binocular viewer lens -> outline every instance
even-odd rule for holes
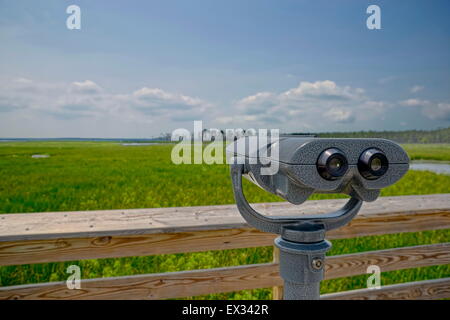
[[[348,169],[348,162],[344,153],[339,148],[331,148],[322,152],[319,157],[316,164],[317,169],[321,177],[327,180],[336,180],[345,175]],[[358,161],[358,169],[360,173],[365,179],[372,180],[377,179],[386,173],[388,169],[388,162],[387,158],[383,152],[375,148],[371,148],[364,151],[361,155]]]
[[[375,148],[371,148],[363,152],[360,157],[358,163],[358,169],[361,175],[365,178],[369,180],[374,180],[380,177],[386,173],[388,169],[389,164],[387,158],[383,152]]]
[[[343,176],[346,172],[348,168],[348,163],[344,153],[340,150],[336,148],[331,148],[322,152],[318,159],[316,164],[318,172],[324,179],[329,180],[335,180]]]

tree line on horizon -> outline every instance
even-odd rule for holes
[[[315,136],[326,138],[330,137],[345,138],[382,138],[391,140],[395,141],[399,143],[450,143],[450,127],[446,128],[442,128],[433,130],[416,130],[394,131],[365,131],[345,132],[341,132],[319,133]]]
[[[441,128],[433,130],[415,130],[393,131],[364,131],[342,132],[332,132],[314,133],[302,132],[286,133],[288,135],[311,136],[323,138],[382,138],[392,140],[399,143],[450,143],[450,127],[446,128]],[[156,140],[167,141],[171,140],[171,133],[161,134],[161,137],[154,139]],[[224,130],[219,130],[225,139],[226,135]],[[204,135],[210,131],[204,128],[202,134]],[[242,130],[244,134],[248,133],[244,130]]]
[[[342,132],[335,132],[313,133],[302,132],[286,133],[292,135],[311,136],[325,138],[382,138],[392,140],[401,143],[450,143],[450,127],[446,128],[441,128],[433,130],[416,130],[394,131],[364,131]],[[159,137],[136,139],[138,138],[6,138],[4,139],[0,138],[0,142],[17,141],[109,141],[132,142],[146,142],[171,141],[171,133],[162,133]],[[224,129],[219,131],[224,135],[226,135]],[[208,130],[205,129],[203,133]]]

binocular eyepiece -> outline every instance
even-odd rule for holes
[[[358,169],[361,175],[365,178],[369,180],[375,180],[379,178],[384,175],[387,171],[389,167],[389,162],[386,156],[382,151],[375,148],[370,148],[362,153],[358,161]]]
[[[321,177],[327,180],[336,180],[343,176],[347,172],[348,168],[348,162],[346,157],[344,153],[340,149],[336,148],[331,148],[322,152],[319,157],[316,165],[319,173]]]
[[[285,136],[281,136],[275,141],[261,140],[257,137],[245,137],[238,140],[227,147],[227,154],[243,164],[243,176],[260,187],[294,204],[301,204],[313,193],[342,193],[364,201],[374,201],[379,195],[381,189],[390,186],[401,178],[407,171],[409,167],[409,157],[401,146],[391,141],[383,139],[343,139]]]
[[[327,180],[336,180],[345,175],[348,169],[348,161],[344,152],[337,148],[329,148],[321,153],[316,164],[317,169],[321,177]],[[375,180],[384,175],[387,171],[389,166],[389,162],[385,154],[381,150],[374,148],[369,148],[360,155],[357,166],[360,174],[366,179],[371,180]]]

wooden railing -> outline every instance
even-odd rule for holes
[[[216,206],[98,211],[13,214],[0,214],[0,265],[15,265],[100,258],[110,258],[231,249],[273,245],[274,235],[260,232],[248,226],[239,214],[234,205]],[[274,262],[223,268],[81,280],[81,289],[68,290],[65,282],[58,282],[0,287],[0,299],[160,299],[184,297],[257,288],[274,287],[274,298],[280,298],[282,281],[278,273],[277,255],[275,250]],[[366,236],[450,228],[450,194],[422,196],[385,197],[364,205],[357,217],[348,226],[327,233],[327,239],[339,239]],[[434,244],[333,256],[326,257],[325,279],[331,279],[365,274],[369,265],[378,265],[382,272],[396,270],[446,264],[450,264],[450,243]],[[433,299],[450,297],[450,278],[383,286],[379,289],[363,289],[323,295],[322,299]],[[344,200],[324,200],[320,201],[309,201],[298,207],[283,203],[254,204],[255,208],[267,214],[280,215],[298,215],[299,211],[307,213],[324,213],[341,206]]]

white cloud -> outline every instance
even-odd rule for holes
[[[435,105],[430,105],[423,109],[423,113],[428,117],[433,120],[441,120],[450,121],[450,103],[439,103]]]
[[[379,79],[378,82],[383,85],[386,84],[387,84],[394,81],[398,79],[398,77],[396,76],[394,76],[390,75],[392,76],[387,76]]]
[[[335,82],[327,80],[323,81],[309,82],[304,81],[300,83],[298,87],[288,90],[280,95],[280,99],[293,100],[322,99],[339,100],[350,100],[356,98],[365,92],[364,90],[359,88],[353,89],[347,86],[343,87],[337,86]]]
[[[273,94],[269,92],[261,92],[254,95],[246,97],[239,101],[239,104],[244,106],[252,104],[258,104],[262,102],[264,102],[271,99],[273,96]]]
[[[221,117],[217,117],[216,120],[219,124],[226,125],[232,124],[234,120],[235,119],[231,116],[223,116]]]
[[[424,88],[424,86],[418,85],[414,85],[416,86],[411,87],[410,92],[412,93],[416,93],[423,90]]]
[[[86,81],[78,82],[73,82],[70,87],[70,90],[73,92],[87,94],[95,94],[101,92],[101,88],[97,84],[90,80],[84,80]]]
[[[133,92],[132,97],[138,101],[142,103],[142,105],[147,106],[150,108],[155,107],[157,108],[166,107],[174,109],[189,109],[192,107],[206,107],[207,103],[200,99],[180,94],[170,93],[158,88],[149,88],[145,87]]]
[[[277,104],[278,98],[273,93],[267,92],[260,92],[253,95],[245,97],[237,102],[236,106],[240,113],[251,114],[260,114],[273,107]]]
[[[97,118],[114,117],[124,121],[134,121],[148,123],[153,122],[157,119],[164,121],[181,121],[193,118],[201,119],[212,106],[203,100],[185,95],[165,91],[161,89],[144,87],[127,94],[117,94],[106,92],[96,83],[91,80],[76,81],[69,84],[59,83],[45,83],[22,78],[0,84],[0,112],[26,111],[62,119],[91,118]]]
[[[417,99],[411,98],[413,99],[409,99],[401,101],[400,100],[400,105],[410,107],[419,107],[426,106],[430,104],[430,102],[426,100]]]
[[[420,109],[423,115],[427,117],[432,120],[450,121],[450,103],[440,102],[432,102],[427,100],[415,99],[408,99],[406,100],[400,101],[400,105],[406,107],[416,107]]]
[[[18,78],[13,79],[13,82],[20,84],[31,84],[33,81],[29,79],[20,77]]]
[[[109,135],[119,136],[117,132],[132,132],[138,126],[142,132],[161,133],[183,126],[189,126],[193,120],[205,120],[205,126],[225,128],[278,128],[285,132],[351,130],[377,128],[383,128],[383,121],[389,121],[391,117],[400,117],[402,121],[406,121],[403,110],[407,108],[414,108],[433,121],[450,121],[450,104],[445,102],[434,102],[427,100],[412,98],[393,103],[368,97],[363,89],[341,85],[329,80],[311,82],[303,81],[298,86],[278,92],[264,91],[249,95],[226,106],[220,107],[202,99],[170,90],[158,88],[145,87],[119,94],[110,91],[91,80],[76,81],[69,83],[52,83],[34,79],[18,78],[0,81],[0,117],[3,136],[9,134],[12,123],[16,123],[16,134],[21,132],[22,121],[29,121],[38,133],[52,127],[62,133],[58,136],[67,136],[64,130],[72,124],[72,135],[80,130],[81,133],[109,131]],[[83,122],[85,127],[81,129]]]
[[[332,108],[325,113],[325,115],[330,121],[344,123],[349,123],[353,122],[355,118],[351,110],[345,109],[336,108]]]
[[[135,91],[130,95],[128,97],[128,102],[133,109],[145,114],[174,121],[188,121],[197,119],[201,119],[212,109],[212,105],[200,99],[177,93],[167,92],[158,88],[149,88],[145,87]]]
[[[311,127],[311,123],[319,124],[330,123],[349,123],[355,121],[358,117],[359,111],[376,108],[380,111],[385,107],[384,103],[370,100],[364,95],[364,90],[359,88],[354,88],[347,86],[338,86],[335,82],[328,80],[323,81],[310,82],[302,81],[298,86],[280,93],[266,92],[260,92],[246,97],[238,101],[234,112],[239,113],[233,118],[236,120],[245,120],[252,121],[260,125],[264,124],[287,123],[295,121],[299,126],[306,128]]]

